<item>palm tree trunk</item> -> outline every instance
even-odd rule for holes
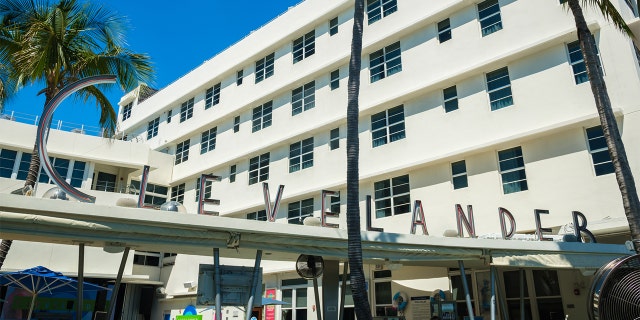
[[[355,0],[355,7],[351,49],[351,56],[349,64],[348,93],[347,120],[347,218],[348,240],[348,253],[350,269],[352,291],[356,316],[360,320],[366,320],[373,319],[367,293],[363,268],[361,238],[359,199],[359,147],[358,126],[359,110],[358,99],[360,83],[364,6],[364,0]]]
[[[632,173],[618,126],[613,111],[601,68],[598,63],[599,59],[596,53],[595,41],[586,23],[579,0],[569,0],[568,4],[573,14],[575,20],[580,46],[583,53],[591,88],[595,101],[604,135],[607,144],[614,168],[616,179],[620,189],[624,209],[629,225],[632,239],[636,252],[640,254],[640,202]]]

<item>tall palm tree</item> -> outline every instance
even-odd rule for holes
[[[40,93],[45,95],[45,106],[63,88],[70,83],[89,76],[104,74],[116,74],[119,86],[126,90],[132,90],[141,81],[148,81],[153,73],[148,55],[134,53],[125,48],[124,35],[124,21],[113,12],[100,6],[78,0],[60,0],[56,3],[52,3],[48,0],[1,0],[0,5],[0,16],[3,32],[0,36],[0,63],[12,66],[11,79],[15,80],[19,87],[29,84],[44,85]],[[110,85],[89,86],[75,93],[76,97],[84,102],[94,101],[101,112],[99,122],[104,131],[103,137],[110,137],[115,130],[116,116],[115,110],[102,90],[108,89]],[[28,175],[25,184],[25,190],[30,190],[35,184],[40,167],[40,160],[34,146]],[[10,243],[4,240],[0,247],[0,269],[10,247]]]
[[[581,6],[590,6],[598,9],[607,20],[611,21],[616,28],[632,38],[633,34],[619,13],[609,0],[568,0],[568,5],[574,17],[576,25],[580,47],[582,51],[592,92],[594,97],[604,135],[607,144],[614,168],[616,179],[620,189],[625,212],[629,225],[636,252],[640,253],[640,201],[621,136],[612,108],[611,103],[603,76],[602,70],[599,66],[599,62],[594,38],[589,30]]]
[[[361,238],[359,199],[359,144],[358,129],[359,107],[358,100],[359,96],[363,29],[364,7],[364,0],[355,0],[354,22],[352,35],[351,54],[349,65],[347,117],[347,218],[348,240],[348,252],[352,291],[356,316],[360,320],[372,319],[371,309],[368,299],[363,268]]]

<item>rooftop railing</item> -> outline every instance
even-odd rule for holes
[[[51,128],[52,129],[88,135],[102,137],[103,135],[103,129],[96,126],[91,126],[53,119],[52,121]],[[0,119],[3,119],[37,126],[40,118],[39,116],[15,111],[6,111],[0,114]]]

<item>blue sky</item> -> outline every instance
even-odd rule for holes
[[[204,0],[160,1],[144,0],[90,0],[95,3],[99,3],[127,18],[128,29],[126,36],[128,48],[136,52],[149,54],[155,69],[155,80],[150,86],[161,89],[234,43],[301,1],[302,0],[238,1]],[[99,114],[93,102],[86,105],[75,102],[70,97],[59,107],[54,115],[54,120],[98,127]],[[15,97],[5,104],[5,112],[16,112],[37,115],[41,113],[44,102],[44,96],[35,96],[42,87],[42,83],[34,86],[25,88]],[[118,101],[124,94],[122,90],[116,89],[107,93],[116,110]]]

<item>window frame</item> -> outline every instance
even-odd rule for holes
[[[340,141],[340,132],[339,128],[335,128],[331,130],[330,131],[330,137],[329,142],[330,150],[334,150],[339,148],[340,146],[339,139]]]
[[[240,116],[236,116],[235,118],[234,116],[234,120],[233,129],[234,133],[235,133],[239,132],[240,128]]]
[[[230,166],[229,181],[229,183],[233,183],[236,181],[237,169],[237,165],[235,164]]]
[[[338,68],[330,73],[330,88],[332,91],[338,89],[340,86],[340,71]]]
[[[452,184],[454,190],[463,189],[468,187],[468,177],[465,159],[450,163],[451,170]],[[456,180],[457,180],[463,183],[463,185],[457,185]]]
[[[19,152],[15,150],[7,149],[0,149],[0,177],[9,179],[13,177],[13,173],[16,166],[16,163]]]
[[[259,211],[251,212],[249,213],[245,216],[247,220],[264,221],[268,221],[266,210],[257,210]]]
[[[124,121],[131,117],[133,102],[130,102],[123,107],[122,116],[122,121]]]
[[[181,104],[180,117],[180,121],[181,123],[189,119],[193,116],[194,98],[191,98]]]
[[[190,139],[186,139],[176,145],[175,162],[174,164],[177,165],[181,163],[183,163],[187,161],[189,157]]]
[[[239,86],[243,84],[244,73],[244,69],[241,69],[236,72],[236,85]]]
[[[404,108],[403,104],[398,106],[394,107],[372,115],[371,120],[372,148],[379,147],[406,138],[406,132],[404,112]],[[391,122],[394,118],[400,116],[403,118],[392,123]],[[384,120],[384,124],[376,127],[376,123],[379,123]],[[376,141],[380,141],[383,137],[385,142],[376,144]],[[376,133],[384,131],[383,135],[376,136]]]
[[[184,204],[185,187],[185,183],[184,183],[171,187],[170,201],[175,201]]]
[[[436,25],[438,33],[438,37],[439,43],[443,43],[447,41],[452,39],[452,31],[451,27],[450,18],[447,18],[438,22]]]
[[[334,17],[333,19],[329,20],[329,35],[331,36],[336,35],[339,31],[339,22],[338,17]]]
[[[457,87],[458,86],[454,85],[449,87],[442,90],[443,98],[443,107],[446,113],[452,112],[459,109],[459,103],[457,89]]]
[[[261,130],[271,126],[272,122],[272,109],[273,101],[269,101],[259,106],[252,109],[252,133],[257,132]]]
[[[215,150],[216,145],[217,133],[217,127],[214,127],[201,133],[201,143],[200,154],[204,154],[210,151]]]
[[[526,165],[521,145],[510,148],[497,151],[498,167],[498,171],[500,175],[502,188],[504,195],[526,191],[528,190],[528,183],[526,175]],[[521,172],[519,179],[507,179],[505,178],[516,172]],[[515,161],[517,166],[507,168],[503,170],[503,164],[507,165],[511,161]],[[517,188],[508,188],[508,185],[513,185],[517,183]],[[511,156],[507,153],[515,151],[515,156]]]
[[[274,70],[275,52],[270,54],[269,54],[255,62],[255,85],[270,77],[274,75]]]
[[[265,181],[269,179],[269,175],[270,153],[268,152],[255,157],[254,157],[249,160],[249,176],[248,174],[249,181],[249,185],[255,184],[259,182]]]
[[[374,209],[376,219],[390,217],[411,212],[411,193],[410,178],[409,174],[399,176],[374,182]]]
[[[584,129],[587,147],[591,160],[594,176],[600,176],[615,173],[615,171],[609,150],[604,135],[602,127],[598,125],[587,128]],[[605,156],[606,154],[608,161],[601,161]],[[594,134],[599,134],[596,136],[592,135]],[[599,159],[597,163],[595,159]]]
[[[477,4],[478,20],[480,24],[482,37],[487,36],[503,29],[499,0],[486,0]],[[497,16],[497,20],[492,22],[492,18]],[[491,9],[497,6],[497,9]],[[484,12],[486,15],[482,16]]]
[[[293,65],[309,57],[315,53],[315,29],[296,39],[292,43],[292,51]]]
[[[370,84],[379,81],[402,71],[402,49],[400,41],[398,41],[373,52],[369,56]]]
[[[314,80],[292,90],[291,94],[292,116],[294,116],[311,109],[315,107],[315,80]]]
[[[366,4],[367,21],[369,25],[370,25],[395,12],[398,10],[396,0],[368,0]]]
[[[491,111],[495,111],[514,105],[513,92],[511,88],[512,87],[508,66],[506,66],[492,71],[485,74],[485,78],[487,87],[487,95],[488,93]],[[508,91],[508,94],[503,96],[498,94]],[[498,103],[504,100],[507,101],[505,105]],[[506,83],[502,80],[506,77]],[[505,72],[504,75],[500,73]]]
[[[314,139],[315,138],[312,137],[290,144],[289,153],[289,173],[300,171],[305,169],[313,167],[314,161]]]
[[[205,110],[206,110],[220,103],[220,99],[221,83],[217,83],[212,87],[207,89],[205,95]]]
[[[147,127],[147,140],[149,140],[158,135],[158,134],[160,119],[159,117],[158,117],[153,120],[149,121]]]
[[[288,204],[287,209],[287,224],[297,224],[302,225],[305,218],[314,216],[314,198],[308,198],[299,201],[295,201]]]

